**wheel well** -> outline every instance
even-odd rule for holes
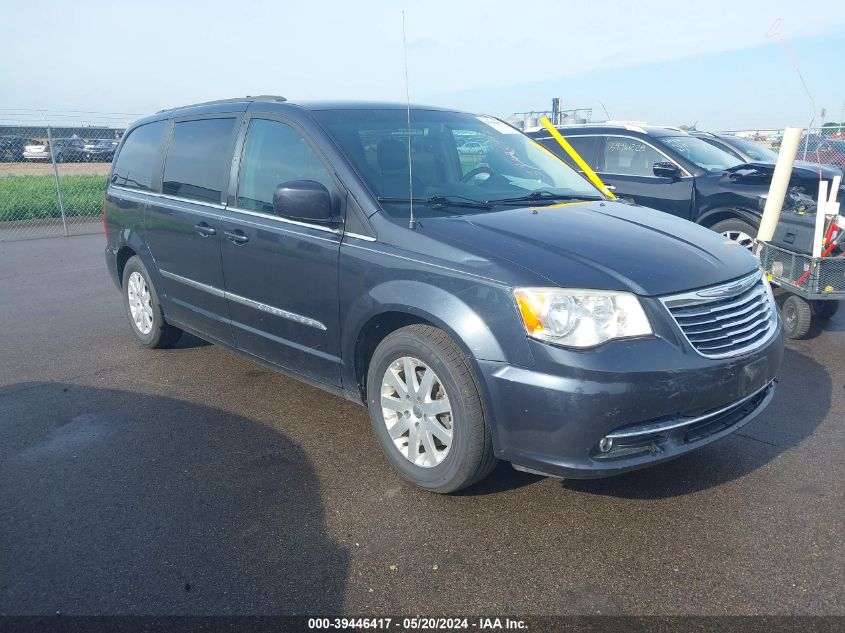
[[[118,281],[122,286],[123,271],[129,258],[137,254],[129,246],[123,246],[118,252],[116,258],[116,268],[118,277]]]
[[[403,327],[415,324],[422,324],[435,325],[423,319],[406,313],[396,312],[385,312],[370,319],[363,327],[357,336],[354,359],[354,364],[356,380],[363,402],[366,402],[367,378],[370,360],[378,344],[391,333]]]
[[[755,220],[748,216],[752,214],[750,214],[739,209],[725,209],[710,213],[704,218],[699,223],[707,228],[711,228],[718,222],[729,219],[737,219],[755,225],[759,224],[759,219]]]

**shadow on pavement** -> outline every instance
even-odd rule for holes
[[[342,613],[348,554],[327,536],[318,480],[304,452],[285,436],[252,420],[188,401],[117,390],[53,383],[10,385],[0,391],[0,614],[314,614]]]
[[[826,417],[830,411],[832,383],[826,369],[814,360],[787,347],[774,401],[758,418],[735,434],[741,437],[729,436],[699,450],[669,462],[626,474],[603,479],[563,481],[562,485],[569,489],[595,494],[637,499],[658,499],[688,494],[738,479],[763,466],[785,451],[797,445],[807,438]]]
[[[545,477],[518,471],[512,467],[510,463],[500,461],[493,472],[484,479],[471,487],[461,490],[451,495],[456,497],[469,496],[480,496],[514,490],[542,481]]]
[[[183,332],[179,339],[173,347],[177,349],[188,349],[208,346],[213,344],[202,339],[187,332]]]

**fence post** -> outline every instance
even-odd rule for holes
[[[50,126],[45,117],[46,130],[47,129],[48,142],[50,149],[52,167],[53,167],[55,183],[57,192],[60,210],[63,226],[63,234],[66,238],[68,235],[68,231],[61,187],[56,161],[55,151],[53,145]]]

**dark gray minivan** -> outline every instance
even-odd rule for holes
[[[670,459],[732,433],[760,414],[771,400],[784,344],[771,290],[750,253],[716,233],[685,220],[606,198],[548,150],[496,118],[440,109],[379,104],[331,103],[292,104],[277,96],[222,101],[164,111],[135,123],[125,134],[110,173],[103,212],[108,266],[121,292],[134,335],[147,347],[167,347],[185,330],[368,407],[374,430],[388,460],[406,479],[435,492],[454,492],[483,478],[500,458],[525,471],[575,478],[611,475]],[[470,142],[484,151],[461,152]]]

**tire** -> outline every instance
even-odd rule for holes
[[[811,325],[812,317],[812,311],[809,303],[803,299],[795,295],[790,295],[784,302],[782,308],[782,317],[784,334],[787,338],[794,339],[803,339],[808,333]]]
[[[375,434],[389,462],[406,480],[434,493],[451,493],[476,483],[488,475],[498,462],[493,455],[491,428],[486,419],[482,393],[468,359],[444,331],[422,324],[399,329],[388,336],[378,345],[371,358],[367,381],[368,409]],[[405,361],[411,362],[412,388],[406,389],[410,397],[405,400],[399,387],[407,388]],[[412,393],[415,381],[422,389],[431,371],[428,391]],[[446,447],[444,431],[450,424],[452,430]],[[393,409],[383,409],[383,394]]]
[[[740,244],[751,251],[753,245],[753,241],[757,234],[758,228],[749,223],[744,220],[737,218],[729,218],[716,223],[710,229]]]
[[[811,309],[813,318],[828,320],[838,312],[840,302],[831,300],[816,300],[810,302]]]
[[[133,331],[139,342],[147,348],[163,348],[171,346],[176,343],[182,334],[182,330],[173,326],[166,322],[158,297],[147,270],[138,256],[132,256],[127,262],[124,268],[121,287],[123,296],[124,308]],[[143,280],[143,287],[138,286]],[[140,311],[141,316],[136,318]]]

